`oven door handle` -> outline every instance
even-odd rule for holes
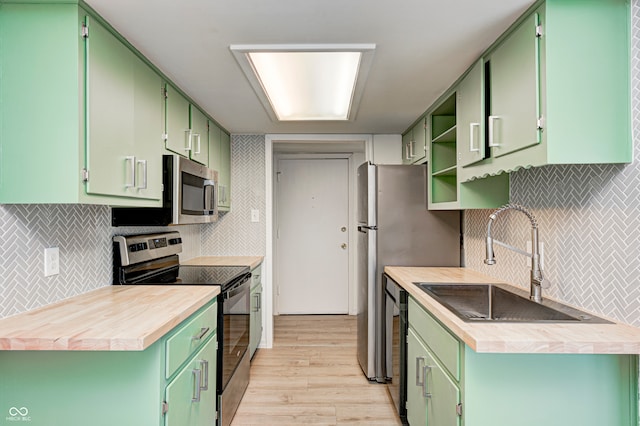
[[[247,292],[245,288],[243,288],[245,283],[249,282],[250,275],[244,279],[236,286],[231,289],[225,291],[224,294],[224,299],[226,300],[236,296],[243,293],[243,292]]]

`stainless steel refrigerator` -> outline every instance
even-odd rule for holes
[[[364,373],[370,380],[385,382],[383,364],[383,341],[384,313],[382,309],[384,294],[382,275],[385,266],[460,266],[460,213],[456,211],[428,211],[427,206],[427,165],[376,165],[365,163],[358,168],[358,273],[357,350],[358,360]]]

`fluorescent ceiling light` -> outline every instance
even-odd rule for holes
[[[353,120],[361,97],[369,67],[371,63],[375,45],[295,45],[261,46],[233,45],[231,49],[268,113],[272,119],[281,121],[342,120]]]

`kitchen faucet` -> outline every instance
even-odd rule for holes
[[[540,261],[538,235],[538,225],[534,216],[522,206],[515,204],[508,204],[503,206],[491,214],[487,227],[486,248],[486,258],[483,262],[488,265],[493,265],[496,263],[493,249],[493,242],[513,251],[531,258],[532,260],[531,264],[532,266],[530,278],[530,300],[540,303],[542,302],[542,290],[541,286],[543,279],[542,271],[540,265]],[[532,242],[532,252],[528,253],[515,247],[494,239],[491,236],[491,227],[498,215],[507,210],[515,210],[521,212],[527,216],[531,224]]]

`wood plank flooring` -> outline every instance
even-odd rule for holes
[[[356,316],[325,315],[297,316],[275,316],[274,321],[274,349],[258,349],[251,366],[251,381],[231,426],[250,425],[401,425],[385,385],[371,384],[364,376],[356,359]]]

